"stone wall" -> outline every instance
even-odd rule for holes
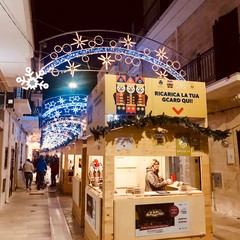
[[[235,8],[240,6],[240,0],[217,1],[215,0],[206,0],[194,14],[185,21],[182,25],[177,28],[175,33],[170,36],[170,37],[164,44],[174,49],[189,60],[194,59],[198,53],[202,54],[213,46],[213,27],[215,20],[231,11]]]
[[[239,154],[237,144],[237,140],[236,131],[240,131],[240,107],[233,109],[215,113],[208,116],[208,123],[211,128],[224,130],[227,129],[231,129],[231,136],[227,140],[230,146],[226,147],[223,147],[220,142],[209,140],[209,156],[211,168],[211,173],[220,173],[222,180],[222,187],[216,187],[213,180],[213,185],[214,209],[223,213],[236,217],[240,217],[240,205],[238,204],[240,200],[240,187]],[[233,151],[233,163],[228,155]]]

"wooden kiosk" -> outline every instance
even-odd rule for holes
[[[81,168],[79,165],[82,159],[82,142],[80,141],[76,141],[75,143],[70,146],[64,147],[61,149],[60,170],[60,186],[64,194],[65,193],[73,193],[73,199],[77,201],[78,203],[78,200],[74,196],[78,196],[79,190],[77,194],[76,189],[80,189],[81,173]],[[74,192],[73,187],[76,188]]]
[[[155,79],[134,78],[123,76],[106,75],[98,83],[90,96],[88,106],[88,134],[86,149],[86,175],[85,202],[85,238],[89,240],[121,240],[126,239],[130,240],[169,239],[212,239],[211,210],[210,177],[207,137],[203,137],[200,131],[204,129],[194,123],[197,122],[205,126],[206,116],[206,96],[204,83],[188,82],[181,82],[179,86],[177,81],[171,81]],[[175,176],[174,182],[167,190],[155,192],[145,192],[145,180],[146,168],[152,159],[158,159],[161,165],[160,171],[165,179]],[[118,119],[118,115],[123,115],[127,108],[131,110],[124,115],[140,115],[140,110],[143,118],[130,118],[125,121]],[[138,95],[134,95],[130,90],[123,93],[124,89],[135,87]],[[109,131],[106,127],[109,121],[117,127]],[[152,111],[151,116],[145,116]],[[159,115],[159,111],[166,114]],[[182,118],[187,116],[191,118]]]
[[[76,151],[75,160],[75,165],[78,165],[78,168],[74,168],[74,175],[72,179],[72,200],[73,198],[72,205],[72,210],[74,215],[82,227],[84,226],[84,218],[85,210],[84,212],[85,201],[85,197],[86,175],[86,140],[80,139],[75,145],[75,153]]]

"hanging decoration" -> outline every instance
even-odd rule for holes
[[[188,128],[201,135],[202,136],[208,137],[212,137],[214,141],[222,141],[228,137],[230,136],[230,130],[220,131],[222,130],[213,130],[208,127],[207,128],[203,127],[196,123],[191,122],[188,117],[173,117],[165,115],[152,116],[150,112],[150,114],[144,117],[132,116],[125,118],[126,117],[121,117],[120,119],[108,122],[108,126],[102,127],[104,126],[98,126],[95,128],[90,128],[91,133],[94,135],[94,139],[96,140],[100,139],[100,136],[105,137],[106,134],[111,130],[116,128],[123,127],[135,126],[138,128],[143,128],[147,126],[150,126],[150,122],[152,127],[154,128],[164,126],[182,126],[186,128]]]
[[[50,86],[46,83],[44,83],[43,76],[49,73],[56,77],[61,73],[69,73],[73,78],[75,72],[83,71],[85,66],[88,66],[88,70],[91,70],[89,63],[93,55],[100,56],[95,59],[99,59],[107,72],[113,63],[118,62],[127,65],[131,65],[134,67],[140,67],[142,61],[149,62],[152,66],[150,69],[156,77],[160,76],[161,77],[181,80],[185,80],[186,72],[180,69],[181,65],[179,61],[172,61],[167,58],[167,53],[169,53],[173,56],[178,55],[177,59],[183,58],[172,50],[160,43],[157,44],[152,40],[131,34],[127,34],[127,37],[123,36],[121,32],[111,32],[119,35],[119,40],[106,38],[98,34],[93,37],[88,37],[81,35],[83,33],[79,31],[80,32],[75,32],[75,36],[71,37],[73,33],[69,33],[72,42],[54,46],[53,51],[42,59],[39,59],[39,62],[44,61],[44,65],[38,72],[34,72],[30,67],[27,67],[25,76],[16,78],[16,82],[20,83],[25,90],[31,89],[35,90],[38,86],[41,90],[46,89]],[[65,63],[67,63],[66,69],[60,71],[59,67]],[[153,45],[152,49],[149,47],[142,47],[146,45],[147,46]],[[79,63],[73,62],[74,59],[78,59]],[[63,37],[67,37],[65,33]]]
[[[83,95],[79,94],[80,95],[69,95],[61,96],[50,98],[42,102],[42,111],[41,120],[43,124],[46,122],[53,120],[51,119],[59,118],[65,116],[81,116],[81,114],[85,113],[87,105],[87,96],[82,94]]]
[[[44,101],[42,105],[41,124],[41,130],[42,136],[41,147],[44,149],[54,149],[59,148],[68,144],[83,134],[86,129],[86,118],[87,96],[85,95],[68,95],[64,96],[60,96],[48,99]]]
[[[45,74],[46,73],[42,70],[39,70],[41,71],[35,73],[30,67],[28,67],[24,70],[26,70],[25,76],[21,77],[17,77],[16,80],[17,83],[20,83],[23,89],[28,90],[28,89],[35,90],[39,87],[41,89],[39,90],[46,89],[50,86],[46,83],[44,83],[43,77]],[[39,81],[40,80],[42,81]]]

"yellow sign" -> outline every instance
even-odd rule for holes
[[[202,118],[206,118],[207,114],[206,101],[206,92],[205,83],[200,82],[173,80],[138,77],[131,77],[123,75],[105,75],[105,114],[118,114],[141,115],[148,115],[151,111],[154,116],[164,114],[170,116]]]
[[[151,89],[149,89],[152,97],[149,101],[149,106],[151,103],[152,109],[152,115],[158,115],[164,113],[170,116],[180,116],[184,117],[185,116],[189,117],[204,118],[207,116],[206,103],[206,92],[205,83],[189,81],[171,80],[147,79],[152,82],[150,83]]]

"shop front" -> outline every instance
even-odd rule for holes
[[[208,137],[216,138],[219,133],[206,127],[206,93],[204,83],[161,79],[155,79],[106,74],[98,83],[88,99],[87,113],[88,117],[85,153],[83,157],[82,179],[82,183],[81,205],[84,215],[80,217],[84,225],[84,237],[89,240],[136,239],[212,239],[211,206],[210,175],[208,149]],[[145,178],[148,170],[152,165],[153,160],[159,163],[159,177],[168,183],[162,188],[151,190],[147,189]]]
[[[72,190],[74,186],[74,188],[78,189],[81,181],[82,167],[81,169],[82,155],[82,142],[80,141],[76,141],[74,145],[62,148],[61,154],[60,165],[60,186],[63,192],[66,193],[74,193],[73,198],[78,202],[75,198],[74,196],[78,196],[77,192]]]
[[[89,170],[89,184],[86,188],[85,193],[85,238],[90,239],[160,239],[197,239],[202,238],[211,239],[211,200],[209,184],[210,180],[209,167],[206,139],[202,138],[198,140],[201,142],[201,151],[192,148],[191,156],[176,156],[177,139],[163,144],[155,144],[156,139],[152,138],[147,137],[144,133],[149,130],[148,128],[139,130],[134,127],[130,127],[126,129],[118,129],[107,134],[104,139],[99,138],[100,147],[95,147],[93,136],[88,139],[87,150],[88,169],[90,170],[93,159],[102,159],[103,171],[103,180],[97,184],[98,178],[90,181],[92,174]],[[160,162],[160,169],[161,177],[169,180],[173,178],[167,186],[158,191],[145,191],[145,182],[146,170],[154,158]],[[119,148],[119,136],[121,136],[121,141],[129,141],[140,134],[144,135],[140,141],[136,142],[132,140],[123,148]],[[169,129],[165,137],[168,138],[168,134],[172,135],[175,131],[183,131],[184,129],[178,127]],[[193,132],[191,137],[196,137]],[[189,135],[189,131],[184,132]]]

